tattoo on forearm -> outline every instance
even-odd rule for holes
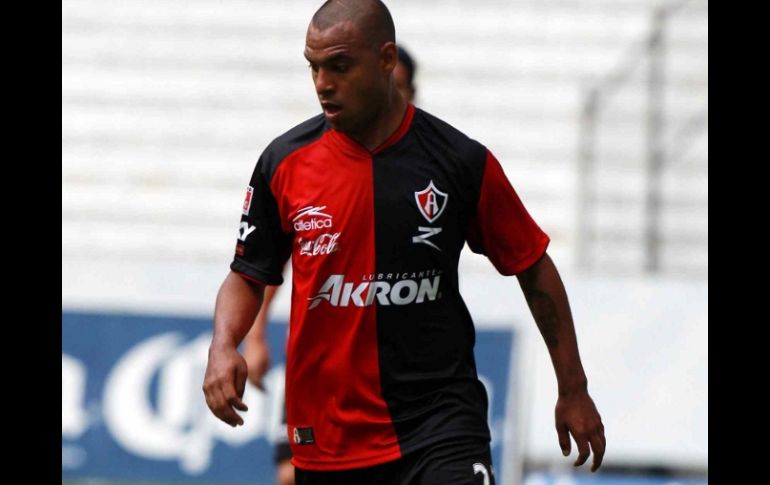
[[[558,345],[558,336],[559,320],[556,305],[551,297],[546,293],[537,289],[530,289],[525,294],[526,298],[535,320],[547,346],[551,348]]]

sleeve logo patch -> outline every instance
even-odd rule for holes
[[[249,213],[253,192],[253,187],[248,185],[247,189],[244,202],[243,205],[243,215],[248,215]]]

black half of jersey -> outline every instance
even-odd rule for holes
[[[486,148],[446,123],[417,109],[411,127],[403,139],[373,157],[375,224],[376,277],[415,277],[419,281],[427,275],[429,285],[438,271],[439,289],[435,299],[407,305],[377,305],[377,326],[382,390],[404,453],[450,436],[465,435],[490,439],[486,418],[488,404],[485,389],[478,379],[473,351],[475,340],[473,321],[459,292],[457,268],[467,226],[477,207],[486,161]],[[435,187],[433,202],[441,214],[431,221],[433,214],[420,209],[420,193]]]

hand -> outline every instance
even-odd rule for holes
[[[581,391],[559,397],[556,405],[555,414],[556,427],[560,446],[564,455],[569,456],[571,447],[570,434],[571,433],[577,445],[579,454],[573,466],[579,466],[586,462],[590,454],[589,443],[594,455],[591,471],[595,472],[601,465],[605,451],[606,445],[604,430],[600,415],[587,391]]]
[[[244,351],[244,355],[248,368],[248,380],[259,389],[264,392],[265,390],[263,378],[271,364],[271,359],[269,347],[264,338],[251,338],[246,340]]]
[[[212,347],[209,351],[209,356],[203,384],[203,391],[209,408],[215,416],[231,426],[243,425],[243,420],[234,410],[247,411],[248,407],[242,401],[245,388],[246,377],[248,372],[246,362],[235,348],[220,347],[216,348]]]

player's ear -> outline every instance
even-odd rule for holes
[[[388,75],[394,70],[398,62],[398,50],[394,42],[386,42],[380,49],[380,61],[383,72],[383,74]]]

